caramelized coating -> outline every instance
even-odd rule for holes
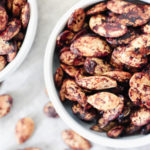
[[[13,100],[11,96],[9,95],[1,95],[0,98],[0,118],[4,117],[5,116],[9,113],[12,106]]]
[[[89,35],[84,35],[82,36],[81,36],[76,40],[72,43],[70,48],[73,53],[80,56],[91,57],[101,57],[106,56],[111,52],[110,49],[110,48],[105,41],[101,39],[97,36]]]
[[[57,39],[56,40],[57,46],[61,47],[67,45],[69,45],[71,42],[74,36],[74,33],[68,30],[66,30],[64,31],[58,35]]]
[[[4,30],[5,30],[8,20],[8,16],[6,11],[5,8],[4,9],[1,5],[0,8],[0,19],[1,17],[0,22],[0,32]]]
[[[44,110],[44,112],[47,117],[58,118],[59,117],[52,103],[53,102],[48,102],[44,107],[43,112]]]
[[[107,136],[113,138],[118,138],[122,133],[124,129],[124,127],[119,125],[120,126],[116,126],[111,129],[107,132]]]
[[[117,82],[114,80],[108,77],[102,76],[97,76],[81,77],[81,78],[78,76],[76,76],[76,82],[80,87],[85,88],[91,90],[101,90],[108,89],[112,88],[117,87]]]
[[[119,82],[128,82],[131,77],[131,74],[129,72],[121,71],[109,71],[111,72],[107,72],[102,75],[104,75],[118,81]]]
[[[86,15],[93,15],[97,14],[101,12],[103,12],[107,10],[107,7],[106,2],[101,2],[95,5],[91,8],[87,10]]]
[[[85,62],[84,63],[84,67],[87,73],[91,74],[92,75],[101,75],[105,72],[107,72],[112,70],[111,66],[106,62],[104,62],[104,60],[97,58],[86,58]]]
[[[66,89],[66,84],[67,80],[64,80],[60,89],[59,93],[60,99],[62,102],[65,101],[65,97]]]
[[[26,0],[13,0],[12,11],[14,17],[20,16],[21,10],[22,7],[26,4]]]
[[[80,87],[76,84],[74,80],[69,79],[67,80],[66,81],[66,87],[65,98],[71,101],[76,101],[82,105],[83,106],[85,106],[86,102],[87,99],[85,94]]]
[[[18,34],[21,28],[21,24],[19,20],[15,19],[13,19],[13,20],[9,22],[5,31],[4,31],[0,34],[0,38],[4,40],[5,41],[9,41],[10,40]]]
[[[78,68],[74,67],[75,66],[70,66],[62,64],[60,64],[61,68],[63,69],[65,73],[69,75],[71,77],[75,78],[75,77],[78,73]]]
[[[6,55],[10,52],[14,51],[15,48],[14,43],[10,42],[2,41],[4,40],[0,39],[0,55]]]
[[[21,16],[20,16],[23,28],[25,29],[27,26],[29,22],[30,16],[30,7],[28,1],[22,8],[21,12]]]
[[[111,44],[112,45],[120,45],[129,44],[132,40],[136,38],[136,34],[135,31],[131,30],[129,30],[126,34],[120,37],[116,38],[106,38],[107,42]]]
[[[7,62],[9,62],[9,63],[13,61],[15,58],[17,54],[18,49],[17,44],[18,43],[14,42],[14,51],[8,53],[7,56]]]
[[[65,64],[68,65],[79,66],[84,64],[85,59],[83,57],[75,55],[75,54],[70,51],[64,50],[66,51],[61,52],[60,57],[60,61]]]
[[[125,127],[125,134],[128,135],[132,135],[138,133],[141,128],[141,127],[130,124],[129,127],[128,125],[126,129]]]
[[[142,90],[145,88],[143,87],[150,86],[150,75],[142,72],[137,72],[139,73],[135,73],[130,80],[130,86],[133,87],[138,88],[140,90],[141,89]]]
[[[99,92],[101,93],[97,93],[88,97],[87,100],[87,102],[95,108],[99,110],[100,111],[104,111],[104,112],[115,109],[116,108],[122,103],[122,99],[114,94],[107,92]]]
[[[136,8],[138,7],[134,4],[123,0],[111,0],[107,2],[107,8],[113,12],[117,14],[122,14],[130,12],[132,9]]]
[[[147,34],[150,34],[150,20],[147,24],[142,27],[142,31]]]
[[[132,124],[136,126],[139,126],[140,127],[145,125],[149,123],[150,121],[150,110],[145,108],[140,108],[140,109],[132,113],[130,117],[131,121]]]
[[[30,118],[23,118],[21,119],[17,122],[15,131],[16,133],[16,137],[19,144],[22,144],[30,138],[34,130],[34,123],[32,119]]]
[[[0,71],[2,71],[5,67],[7,63],[5,57],[4,56],[0,56]]]
[[[57,87],[60,87],[62,83],[64,74],[62,68],[60,67],[58,68],[57,69],[55,73],[55,83]]]
[[[90,142],[86,140],[86,139],[82,137],[78,134],[76,133],[72,130],[64,130],[62,133],[62,138],[65,143],[73,150],[90,150],[91,146]]]
[[[104,21],[106,20],[104,16],[98,15],[96,16],[92,16],[90,19],[89,25],[92,31],[100,35],[101,36],[113,38],[122,36],[128,32],[126,31],[128,31],[126,26],[122,24],[121,24],[118,22],[108,22]]]
[[[74,14],[73,12],[69,19],[67,23],[67,25],[68,29],[73,30],[71,31],[76,32],[80,31],[84,23],[85,17],[85,13],[83,9],[81,8],[80,8],[76,10],[75,9]]]
[[[94,120],[96,116],[96,113],[93,111],[87,111],[79,104],[74,104],[72,108],[73,113],[78,116],[78,118],[82,119],[80,120],[88,121],[89,122]]]

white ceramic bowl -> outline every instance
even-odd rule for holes
[[[34,40],[36,33],[37,26],[38,22],[38,16],[37,5],[37,1],[35,0],[28,0],[28,1],[30,5],[30,18],[26,33],[24,40],[20,49],[14,60],[5,67],[0,73],[0,81],[2,81],[9,77],[13,71],[14,71],[19,67],[26,57],[30,50]]]
[[[56,69],[59,65],[59,62],[58,57],[55,50],[56,40],[57,35],[62,31],[69,17],[74,10],[78,8],[84,8],[93,4],[97,2],[99,2],[102,0],[81,0],[66,13],[63,16],[53,30],[49,39],[46,50],[44,64],[44,74],[46,86],[50,99],[53,103],[55,108],[60,116],[66,123],[68,126],[82,136],[93,142],[104,146],[118,148],[127,148],[143,146],[149,144],[150,144],[150,134],[148,135],[139,135],[129,136],[117,139],[112,139],[106,136],[106,134],[102,133],[98,133],[90,130],[89,128],[92,124],[88,124],[81,121],[75,116],[72,114],[71,109],[69,105],[65,105],[60,101],[57,89],[55,88],[54,79],[54,73]],[[144,0],[145,2],[149,2],[149,0]]]

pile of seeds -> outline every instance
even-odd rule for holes
[[[70,101],[73,113],[83,121],[97,123],[90,129],[100,132],[106,132],[109,137],[116,138],[123,135],[128,135],[140,133],[146,134],[150,132],[150,66],[148,65],[150,60],[149,54],[150,54],[150,4],[133,3],[121,0],[111,0],[109,1],[104,1],[85,9],[80,8],[74,11],[70,17],[64,30],[58,35],[56,43],[56,50],[59,50],[60,67],[56,70],[55,77],[55,82],[60,94],[60,100],[65,103],[65,101]]]
[[[7,64],[14,60],[23,42],[30,16],[30,12],[29,3],[25,0],[1,0],[0,3],[0,45],[0,71],[4,69]]]

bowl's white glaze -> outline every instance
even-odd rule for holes
[[[38,22],[38,16],[37,5],[37,1],[35,0],[28,0],[28,1],[30,5],[30,19],[27,29],[25,37],[21,47],[19,51],[14,60],[5,67],[0,73],[0,81],[2,81],[9,77],[11,74],[13,72],[19,67],[26,57],[30,50],[34,40],[36,33],[37,26]]]
[[[98,133],[90,130],[89,127],[92,125],[88,125],[88,124],[81,121],[75,116],[72,113],[70,108],[66,103],[65,105],[60,101],[57,89],[55,88],[54,79],[54,73],[56,69],[59,65],[59,61],[55,50],[56,40],[57,35],[62,31],[69,17],[74,10],[78,8],[84,8],[93,4],[97,2],[99,2],[102,0],[81,0],[68,11],[63,16],[59,21],[53,30],[53,31],[50,36],[47,46],[45,55],[44,64],[44,74],[46,86],[50,100],[53,102],[55,108],[60,116],[68,126],[82,136],[93,142],[104,146],[118,148],[127,148],[143,146],[149,144],[150,144],[150,135],[138,135],[125,137],[117,139],[112,139],[107,137],[106,134],[102,133]],[[144,0],[145,2],[149,2],[149,0]]]

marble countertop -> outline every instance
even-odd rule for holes
[[[63,129],[68,129],[67,125],[59,118],[57,119],[47,118],[43,112],[43,107],[49,100],[45,93],[45,88],[43,74],[43,61],[46,44],[49,36],[53,28],[63,13],[65,13],[71,6],[77,2],[77,0],[64,0],[66,1],[58,0],[38,0],[39,19],[39,23],[36,38],[31,51],[27,58],[21,66],[16,72],[12,74],[10,78],[3,83],[0,88],[0,94],[9,93],[14,98],[13,106],[10,113],[5,117],[0,119],[0,150],[16,150],[21,148],[30,147],[38,147],[42,150],[65,150],[67,147],[63,142],[61,138],[61,133]],[[19,119],[26,116],[30,117],[34,120],[35,124],[35,130],[33,135],[28,141],[21,145],[18,145],[16,141],[14,128],[15,130],[16,123]],[[111,148],[105,148],[98,145],[93,144],[92,150],[114,150]],[[149,146],[138,149],[131,149],[134,150],[147,150]]]

